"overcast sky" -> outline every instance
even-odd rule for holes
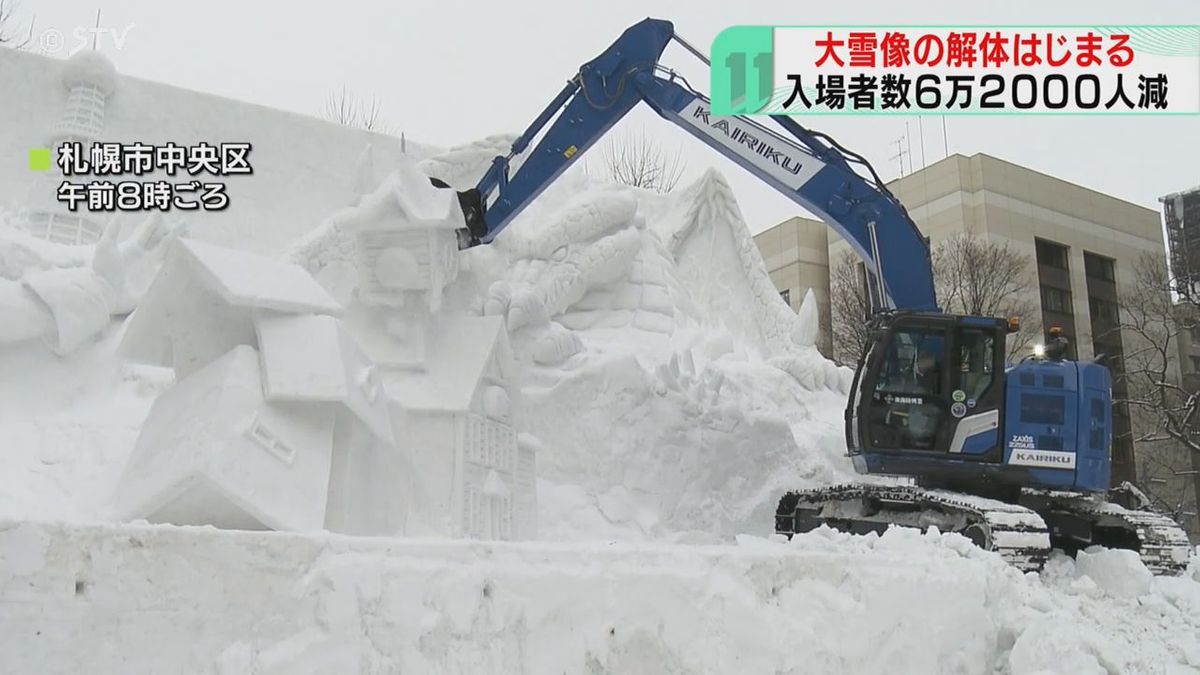
[[[717,32],[734,24],[1200,24],[1200,3],[1195,0],[975,1],[868,2],[793,0],[605,0],[598,2],[563,0],[456,2],[449,0],[209,0],[183,3],[158,0],[18,0],[21,20],[35,19],[35,37],[53,45],[53,30],[66,37],[59,56],[75,45],[75,31],[93,26],[98,5],[102,10],[100,25],[114,31],[99,38],[100,47],[124,74],[309,114],[319,114],[330,92],[343,86],[362,97],[378,97],[385,121],[414,139],[446,146],[494,133],[521,131],[580,65],[604,49],[627,26],[647,16],[673,20],[678,33],[706,52]],[[1200,116],[1151,117],[1133,116],[946,117],[948,152],[991,154],[1158,210],[1157,196],[1200,184]],[[807,122],[869,158],[886,180],[899,174],[895,141],[910,131],[914,169],[945,156],[941,118],[893,117],[825,117]],[[652,113],[642,110],[623,121],[613,134],[647,132],[671,151],[681,147],[690,178],[709,166],[719,166],[731,180],[751,228],[756,232],[799,212],[795,205]],[[695,59],[678,48],[670,48],[663,62],[680,67],[693,83],[706,83],[705,69],[689,65]]]

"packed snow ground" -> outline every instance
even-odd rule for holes
[[[958,536],[894,530],[882,536],[852,537],[825,530],[804,535],[787,544],[742,536],[735,545],[496,543],[233,532],[160,526],[64,525],[27,523],[0,524],[0,560],[6,573],[0,587],[0,663],[10,673],[439,673],[806,673],[1107,674],[1122,673],[1190,673],[1200,669],[1200,585],[1192,578],[1151,578],[1130,554],[1110,550],[1053,560],[1042,575],[1023,575]]]
[[[768,541],[774,506],[782,491],[851,478],[841,439],[844,374],[804,348],[812,325],[791,317],[771,286],[724,180],[714,173],[668,197],[596,185],[569,173],[494,245],[469,251],[455,300],[464,308],[507,284],[500,296],[531,297],[572,332],[580,351],[552,365],[533,361],[545,338],[562,339],[547,322],[514,330],[513,345],[522,357],[522,423],[546,448],[538,455],[540,541],[517,544],[240,532],[111,523],[112,492],[152,400],[172,382],[169,372],[124,364],[116,353],[123,327],[114,324],[96,343],[61,359],[35,343],[0,352],[0,672],[431,673],[1173,673],[1200,672],[1200,573],[1194,564],[1186,578],[1154,579],[1128,554],[1098,551],[1075,560],[1056,558],[1041,575],[1022,575],[960,537],[895,530],[882,537],[850,537],[822,530],[785,543]],[[564,259],[603,263],[585,292],[537,282],[553,274],[561,252],[538,244],[567,231],[589,239]],[[425,165],[452,183],[471,179],[502,140],[456,150]],[[345,249],[319,232],[308,243],[321,254],[320,277],[336,294]],[[27,253],[0,242],[0,268]],[[671,292],[665,306],[645,292],[650,280]]]

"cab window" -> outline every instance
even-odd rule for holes
[[[942,333],[916,330],[897,330],[892,333],[887,352],[882,363],[875,388],[877,392],[904,393],[923,396],[940,396],[942,392],[942,377],[945,361],[945,341]]]
[[[974,329],[960,329],[957,350],[957,364],[960,375],[961,387],[968,398],[974,400],[982,398],[994,382],[995,340],[992,332]]]

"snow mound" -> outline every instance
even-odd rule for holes
[[[1135,599],[1149,592],[1154,575],[1144,565],[1136,552],[1127,550],[1111,550],[1098,547],[1092,547],[1086,550],[1078,552],[1076,556],[1076,565],[1078,573],[1087,577],[1109,596],[1120,598]]]
[[[1061,616],[1046,616],[1035,620],[1014,643],[1009,660],[1012,675],[1108,675],[1125,672],[1121,667],[1117,651],[1106,645],[1103,637],[1095,631],[1083,628],[1077,624],[1063,622]]]

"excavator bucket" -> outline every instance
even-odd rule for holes
[[[484,220],[485,206],[481,194],[478,189],[473,188],[463,191],[456,191],[467,228],[458,231],[458,245],[460,250],[479,245],[486,231],[486,224]],[[433,186],[442,189],[454,189],[449,184],[437,178],[431,176],[430,181]]]

